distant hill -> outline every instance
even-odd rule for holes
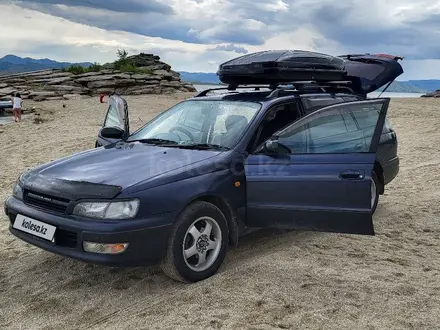
[[[440,89],[440,80],[412,80],[408,81],[394,81],[391,85],[387,90],[388,92],[411,93],[424,93],[428,91],[435,91],[436,89]],[[214,73],[187,72],[180,72],[182,80],[195,84],[220,84],[218,76]],[[381,91],[385,88],[384,87],[378,90]]]
[[[418,86],[413,84],[408,81],[394,81],[387,90],[387,92],[408,93],[424,93],[428,91],[429,90],[421,88]],[[385,87],[381,87],[378,91],[383,91]],[[438,82],[440,83],[440,79]]]
[[[409,80],[408,83],[419,88],[423,89],[427,91],[435,91],[440,89],[440,80],[437,80],[434,79],[430,80]]]
[[[220,84],[220,81],[216,73],[210,73],[194,72],[190,72],[180,71],[181,79],[187,82],[205,84],[203,83],[210,84]]]
[[[0,59],[0,73],[18,73],[30,71],[50,69],[59,69],[68,67],[74,64],[86,67],[89,67],[93,63],[85,62],[79,63],[59,62],[45,58],[45,59],[22,58],[14,55],[7,55]],[[418,80],[396,81],[386,90],[390,92],[411,93],[423,93],[433,91],[440,89],[440,80],[431,79],[433,80]],[[214,73],[192,72],[180,71],[181,79],[184,81],[195,84],[220,84],[218,76]],[[383,88],[379,90],[380,92]]]
[[[79,63],[59,62],[51,60],[46,58],[42,59],[23,58],[13,55],[7,55],[0,59],[0,73],[18,73],[32,71],[50,69],[59,69],[66,68],[74,64],[80,65],[86,67],[92,65],[92,63],[86,62]]]

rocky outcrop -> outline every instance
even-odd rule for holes
[[[427,93],[423,95],[420,96],[422,97],[436,97],[434,98],[440,97],[440,90],[435,90],[437,91]]]
[[[74,95],[95,95],[103,93],[108,94],[113,92],[124,95],[159,94],[169,94],[177,92],[193,92],[197,90],[190,84],[182,81],[178,72],[173,71],[169,65],[160,61],[160,57],[149,54],[141,54],[129,57],[130,61],[135,67],[134,72],[122,72],[114,69],[114,63],[107,64],[98,72],[89,72],[81,74],[75,74],[58,70],[46,70],[24,73],[4,75],[0,76],[0,99],[9,97],[13,92],[19,92],[23,99],[32,99],[38,101],[45,100],[70,98]]]

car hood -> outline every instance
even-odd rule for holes
[[[401,57],[384,54],[356,54],[351,55],[341,55],[340,57],[345,60],[345,69],[347,76],[353,83],[352,89],[356,92],[364,95],[373,92],[389,83],[390,83],[403,73],[403,69],[398,60],[404,59]]]
[[[218,155],[219,151],[195,150],[172,148],[167,148],[148,145],[137,142],[130,143],[119,143],[83,152],[57,160],[34,169],[27,173],[23,177],[24,184],[29,187],[35,184],[39,186],[37,190],[42,191],[41,185],[56,182],[58,187],[64,182],[67,186],[74,182],[81,183],[86,185],[95,184],[95,186],[112,186],[117,187],[121,190],[144,181],[177,169],[190,166]]]

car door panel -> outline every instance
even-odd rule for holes
[[[307,120],[312,124],[323,114],[332,111],[351,112],[350,106],[360,107],[365,106],[370,111],[378,111],[376,127],[372,128],[372,137],[368,144],[358,148],[351,142],[363,140],[363,133],[359,129],[354,137],[353,132],[345,132],[348,147],[336,149],[328,148],[323,151],[308,147],[284,156],[261,154],[250,155],[245,164],[247,187],[247,225],[253,227],[277,227],[334,232],[365,234],[370,235],[374,234],[371,210],[371,183],[377,148],[389,100],[381,99],[379,100],[357,101],[327,107],[303,118],[278,134],[280,143],[284,142],[283,137],[289,129],[296,131],[291,140],[298,146],[297,134],[307,135],[307,144],[312,143]],[[329,136],[327,145],[332,146],[333,136]]]
[[[128,137],[129,133],[129,125],[128,106],[126,100],[121,97],[117,95],[112,95],[109,99],[108,104],[108,108],[102,128],[109,127],[116,127],[124,131],[124,138]],[[103,137],[100,133],[102,131],[100,130],[97,137],[96,147],[103,146],[120,141],[120,139],[116,139]]]

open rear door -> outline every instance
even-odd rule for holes
[[[401,57],[385,54],[354,54],[338,56],[346,61],[345,68],[348,77],[353,83],[352,88],[358,93],[364,95],[371,93],[391,82],[392,82],[403,73],[403,69],[398,61],[404,59]]]
[[[103,146],[120,141],[128,137],[129,133],[129,126],[128,107],[127,103],[125,99],[117,95],[113,95],[109,97],[108,106],[108,110],[102,127],[99,132],[95,147]]]
[[[250,156],[246,159],[247,205],[246,225],[250,227],[279,227],[318,231],[374,235],[374,230],[372,221],[373,195],[374,190],[372,175],[376,159],[376,154],[390,99],[378,99],[343,103],[326,107],[306,116],[278,133],[272,138],[273,142]],[[354,118],[363,119],[369,128],[367,133],[356,125]]]

